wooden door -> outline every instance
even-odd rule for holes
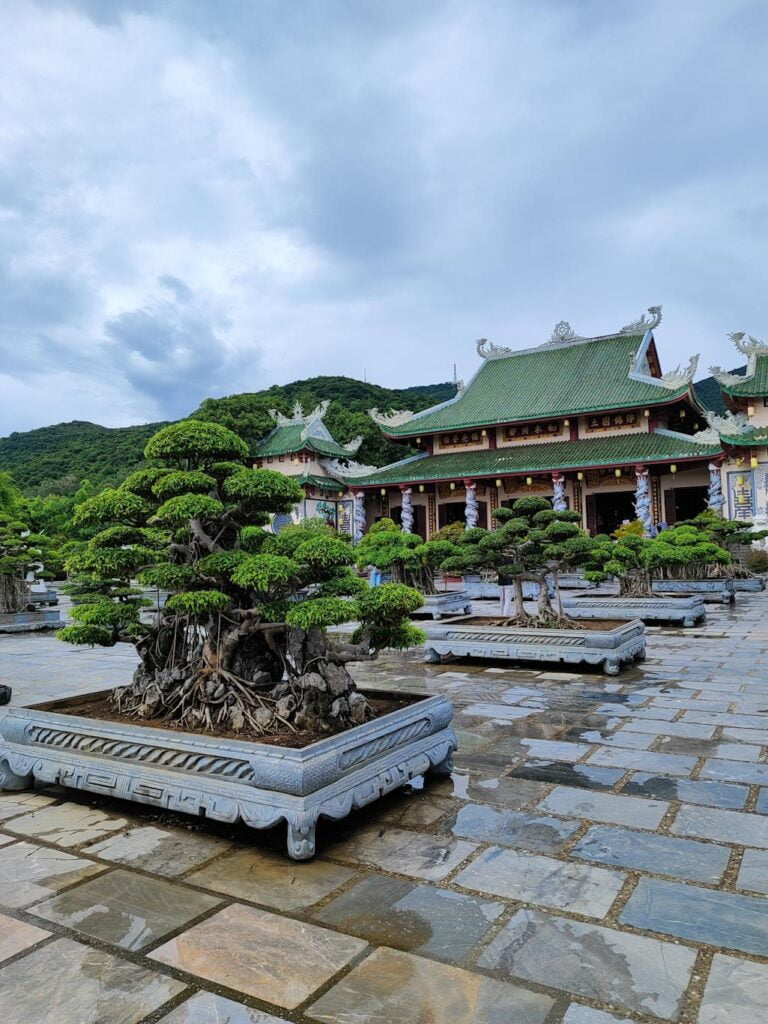
[[[673,526],[676,521],[676,508],[675,489],[670,489],[664,492],[664,518],[668,526]]]
[[[597,533],[597,499],[595,494],[585,495],[586,525],[588,533],[593,536]]]

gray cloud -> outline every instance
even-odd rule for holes
[[[666,366],[700,350],[703,363],[734,363],[724,333],[737,328],[768,336],[764,313],[768,187],[765,176],[768,71],[756,42],[766,36],[768,9],[757,0],[703,0],[696,4],[641,3],[426,0],[422,2],[231,0],[213,5],[207,0],[9,0],[0,14],[0,54],[7,86],[0,114],[0,434],[69,417],[116,423],[181,415],[206,395],[254,389],[316,373],[363,375],[388,385],[405,385],[472,373],[478,335],[521,348],[545,340],[554,322],[566,316],[581,334],[606,332],[662,301],[666,317],[657,337]]]

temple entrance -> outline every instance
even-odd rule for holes
[[[465,505],[464,501],[442,503],[438,505],[438,527],[441,528],[452,523],[465,521]],[[487,528],[487,502],[482,501],[478,501],[478,527]]]
[[[704,485],[674,488],[664,492],[664,518],[669,526],[681,521],[691,519],[706,509],[708,500],[708,487]]]
[[[623,522],[635,520],[636,516],[634,505],[635,491],[611,491],[586,496],[587,529],[592,535],[599,534],[612,534]]]

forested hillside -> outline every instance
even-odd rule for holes
[[[317,377],[257,392],[205,400],[192,416],[225,424],[253,444],[274,426],[268,414],[269,408],[288,413],[299,400],[307,411],[321,401],[328,399],[332,402],[325,421],[339,441],[345,442],[360,434],[365,438],[357,459],[368,464],[381,465],[406,456],[412,450],[386,441],[367,415],[367,408],[420,410],[453,397],[456,389],[451,382],[403,389],[390,389],[344,377]],[[0,471],[7,471],[26,495],[74,494],[82,480],[87,479],[97,488],[118,483],[143,460],[143,449],[150,436],[165,424],[155,423],[119,428],[109,428],[83,421],[73,421],[29,431],[14,433],[0,440]]]

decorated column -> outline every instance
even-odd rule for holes
[[[552,502],[553,510],[557,512],[566,511],[568,507],[565,490],[565,478],[562,473],[556,472],[552,474],[553,490],[553,497]]]
[[[465,492],[465,522],[467,530],[477,527],[479,513],[476,494],[476,485],[474,481],[470,480],[464,480]]]
[[[412,488],[401,486],[402,503],[401,504],[401,527],[403,532],[409,534],[413,532],[414,516],[412,497]]]
[[[711,462],[708,466],[709,471],[708,508],[722,516],[725,499],[722,490],[721,470],[719,463]]]
[[[643,524],[643,534],[647,537],[655,536],[656,530],[653,518],[648,468],[642,465],[635,466],[636,486],[634,506],[637,519]]]
[[[365,532],[366,523],[365,500],[365,492],[361,491],[356,491],[354,495],[353,526],[353,539],[355,544],[359,543]]]

